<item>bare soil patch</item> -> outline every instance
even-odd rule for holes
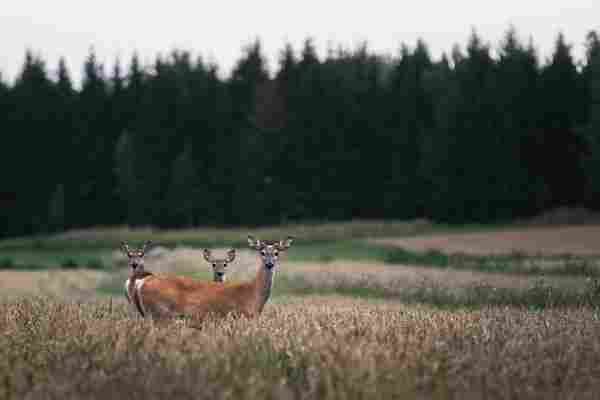
[[[436,234],[402,238],[374,239],[375,243],[397,246],[416,251],[440,250],[446,253],[460,253],[476,255],[496,255],[516,253],[528,255],[563,255],[567,254],[585,256],[600,256],[600,225],[591,225],[588,226],[528,227],[487,232],[467,233]]]

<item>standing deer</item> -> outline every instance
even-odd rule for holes
[[[197,280],[185,277],[175,276],[164,276],[150,275],[136,281],[135,290],[143,313],[147,313],[156,318],[173,317],[184,315],[202,319],[210,314],[224,316],[230,313],[252,317],[259,316],[270,296],[274,273],[278,266],[281,253],[289,249],[293,240],[292,236],[280,241],[264,241],[248,236],[248,245],[259,253],[260,263],[255,278],[249,281],[233,284]]]
[[[236,258],[236,253],[235,249],[230,249],[227,253],[227,257],[223,259],[224,258],[212,258],[212,252],[208,249],[204,249],[203,252],[204,259],[212,266],[213,274],[213,282],[224,282],[226,275],[226,271],[228,264],[232,262]]]
[[[141,306],[139,298],[135,289],[138,282],[149,276],[154,276],[151,272],[146,271],[144,265],[144,258],[145,252],[148,246],[151,245],[151,241],[145,241],[142,247],[137,249],[131,249],[124,240],[121,244],[121,249],[128,258],[128,264],[131,269],[129,278],[125,281],[125,294],[127,299],[130,304],[133,303],[140,314],[143,318],[145,315]]]

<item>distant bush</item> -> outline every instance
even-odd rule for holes
[[[451,268],[463,270],[470,270],[486,272],[525,274],[533,275],[540,274],[574,276],[600,277],[600,267],[598,259],[567,254],[558,256],[530,256],[515,252],[509,255],[471,255],[459,253],[453,254],[447,254],[435,249],[422,253],[399,248],[390,248],[384,253],[383,262],[391,264],[423,265],[429,267]]]
[[[99,270],[105,269],[107,268],[103,261],[101,259],[97,258],[92,258],[94,259],[89,260],[86,266],[87,266],[87,268]]]
[[[388,250],[384,257],[384,262],[392,264],[425,264],[433,266],[439,266],[444,267],[449,265],[449,256],[438,250],[429,250],[425,253],[412,252],[402,248],[395,248]]]
[[[59,264],[62,269],[69,269],[86,268],[98,270],[106,269],[106,265],[104,263],[100,258],[92,258],[84,260],[78,260],[74,258],[70,257],[65,259]]]
[[[60,267],[64,269],[75,269],[79,267],[79,265],[76,260],[75,260],[72,258],[67,258],[60,263]]]
[[[6,258],[0,259],[0,269],[17,270],[25,270],[29,271],[34,270],[41,270],[48,268],[44,266],[39,264],[26,263],[28,264],[21,264],[17,263],[14,259],[9,257],[4,257]]]
[[[14,269],[15,267],[15,263],[13,259],[11,258],[5,257],[7,258],[0,259],[0,268],[3,269]]]

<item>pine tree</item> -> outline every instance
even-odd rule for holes
[[[185,133],[181,128],[185,110],[183,106],[183,98],[174,58],[164,59],[159,57],[155,62],[153,71],[147,78],[143,89],[138,111],[138,116],[132,124],[132,140],[136,154],[135,161],[135,169],[138,173],[138,184],[136,185],[138,202],[137,208],[144,217],[147,224],[163,226],[168,225],[167,212],[168,205],[166,198],[171,176],[171,168],[175,159],[182,151],[185,138]]]
[[[324,218],[320,195],[325,191],[324,176],[323,172],[329,172],[322,167],[323,160],[322,139],[322,125],[326,122],[321,119],[331,104],[325,99],[322,78],[322,65],[318,57],[312,39],[307,39],[304,43],[296,70],[297,76],[297,82],[291,81],[291,92],[287,95],[288,99],[294,98],[293,103],[290,99],[288,107],[293,117],[289,122],[286,130],[289,140],[284,149],[285,157],[284,163],[279,166],[287,173],[281,177],[285,180],[286,192],[291,195],[287,198],[286,209],[282,211],[283,218],[290,219]]]
[[[73,87],[72,80],[65,59],[60,58],[58,65],[56,88],[57,94],[56,110],[57,126],[56,133],[58,136],[56,143],[55,154],[60,156],[56,157],[55,163],[58,167],[56,179],[52,181],[57,185],[61,185],[61,192],[63,207],[65,206],[67,189],[64,187],[73,187],[75,177],[74,170],[73,156],[77,149],[73,144],[73,139],[78,133],[75,114],[76,102],[77,93]],[[61,217],[60,226],[57,228],[63,229],[68,227],[64,212]]]
[[[143,118],[140,108],[146,85],[146,74],[140,64],[139,58],[138,54],[134,54],[131,60],[129,70],[126,78],[125,99],[122,111],[125,125],[125,129],[132,131],[133,126],[138,123],[140,123],[139,119]]]
[[[539,72],[536,53],[531,45],[527,48],[520,43],[515,29],[511,27],[506,34],[499,52],[499,58],[496,77],[496,86],[493,99],[496,105],[497,114],[492,145],[493,151],[490,155],[489,164],[497,183],[491,191],[491,205],[495,210],[496,217],[505,220],[519,216],[532,215],[539,211],[545,195],[545,187],[542,177],[531,169],[529,163],[531,154],[527,154],[527,142],[531,140],[531,134],[538,124],[540,111],[536,106],[538,102],[539,90],[538,86]]]
[[[238,165],[233,168],[229,177],[224,177],[229,186],[233,189],[230,205],[224,206],[229,210],[230,218],[229,224],[258,223],[265,219],[261,207],[265,198],[264,176],[265,166],[269,164],[271,156],[269,146],[263,131],[257,126],[256,111],[256,98],[258,88],[270,81],[260,42],[257,41],[244,49],[244,54],[233,69],[229,84],[232,106],[232,130],[235,136],[231,138],[231,146],[228,153],[233,160],[238,160]]]
[[[14,205],[13,201],[15,186],[13,181],[8,185],[11,168],[9,154],[14,151],[12,145],[4,145],[0,147],[0,167],[2,179],[5,187],[0,190],[0,220],[5,222],[0,229],[0,238],[7,236],[14,232],[15,227],[12,225],[18,222],[10,215],[14,214]],[[0,73],[0,135],[4,144],[12,140],[10,114],[11,110],[10,105],[10,91],[8,86],[4,81]]]
[[[121,135],[116,145],[114,157],[114,163],[115,167],[114,172],[117,179],[117,186],[116,191],[121,204],[124,204],[125,208],[126,222],[131,225],[141,224],[144,223],[142,209],[139,205],[138,186],[138,177],[135,169],[136,155],[131,134],[125,130]]]
[[[65,192],[63,184],[58,184],[49,202],[48,223],[49,230],[52,232],[56,232],[61,231],[65,229]]]
[[[171,169],[172,173],[171,181],[169,186],[167,200],[169,205],[168,210],[171,226],[180,227],[190,227],[197,225],[196,218],[196,198],[200,197],[202,193],[197,193],[196,187],[197,179],[194,162],[191,155],[191,147],[188,146],[175,160]]]
[[[541,104],[543,108],[538,126],[527,156],[533,161],[530,168],[542,176],[547,187],[548,193],[544,208],[560,206],[569,206],[581,204],[585,184],[581,161],[585,149],[582,138],[576,134],[576,128],[583,122],[584,96],[576,66],[571,53],[571,47],[566,42],[561,33],[556,40],[555,49],[550,62],[542,71],[541,78]]]
[[[596,31],[592,31],[588,33],[586,43],[586,60],[583,73],[584,77],[585,87],[587,94],[587,103],[589,119],[586,127],[582,130],[590,152],[585,156],[582,164],[584,169],[586,181],[586,205],[591,208],[596,209],[600,209],[600,37]]]
[[[58,171],[54,161],[56,148],[57,124],[55,114],[57,98],[55,88],[47,73],[45,62],[28,50],[25,59],[25,63],[11,92],[11,105],[10,118],[12,131],[18,133],[11,139],[11,152],[7,154],[10,170],[19,172],[8,176],[3,186],[11,193],[16,193],[20,208],[10,217],[16,222],[16,234],[25,234],[37,232],[45,228],[48,210],[48,201],[53,191]]]
[[[496,119],[494,101],[495,74],[496,66],[490,55],[490,47],[483,43],[476,33],[473,33],[467,47],[467,54],[463,55],[457,47],[453,51],[454,69],[445,83],[443,106],[437,110],[437,130],[434,137],[442,139],[433,145],[435,150],[427,156],[431,159],[424,163],[433,174],[429,184],[433,194],[429,208],[429,215],[437,219],[456,222],[473,221],[484,221],[497,218],[491,205],[493,188],[500,183],[489,161],[488,149],[492,149],[495,139],[494,130]]]
[[[387,215],[406,218],[413,218],[421,213],[423,207],[421,194],[423,182],[419,175],[419,166],[421,162],[421,151],[426,130],[431,129],[433,122],[433,114],[432,104],[425,87],[425,78],[431,69],[432,65],[428,50],[422,41],[418,41],[415,49],[412,53],[406,46],[402,46],[400,58],[391,76],[391,84],[387,102],[391,108],[386,114],[386,127],[389,133],[387,154],[389,165],[386,171],[382,171],[386,179],[385,184],[385,207]]]
[[[114,210],[113,198],[114,190],[114,180],[112,174],[112,155],[118,132],[112,131],[108,86],[103,71],[103,65],[98,62],[93,48],[85,61],[82,88],[78,96],[77,121],[78,131],[73,140],[74,153],[72,160],[77,167],[74,171],[73,181],[67,189],[67,201],[69,205],[69,217],[73,217],[73,225],[88,226],[111,220]]]

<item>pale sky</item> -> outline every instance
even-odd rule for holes
[[[224,74],[228,74],[232,66],[240,56],[242,47],[256,38],[260,38],[272,71],[275,67],[279,52],[288,41],[298,50],[306,37],[314,38],[319,54],[323,55],[328,45],[353,47],[364,40],[374,52],[396,55],[401,43],[413,45],[420,36],[428,44],[433,56],[438,57],[444,51],[449,52],[456,42],[463,48],[473,27],[487,43],[497,46],[510,24],[514,25],[524,42],[531,36],[542,57],[549,57],[556,35],[562,31],[573,48],[576,57],[581,58],[586,33],[592,29],[600,30],[600,0],[514,0],[492,1],[443,0],[391,1],[374,0],[358,2],[337,0],[269,1],[181,1],[99,0],[94,2],[81,0],[4,0],[0,6],[0,72],[5,80],[12,80],[21,68],[26,48],[30,48],[46,60],[50,71],[55,71],[58,58],[64,55],[74,79],[79,79],[84,59],[92,45],[109,73],[116,56],[127,62],[136,49],[145,63],[151,62],[158,53],[166,53],[173,49],[189,50],[194,54],[216,61]]]

